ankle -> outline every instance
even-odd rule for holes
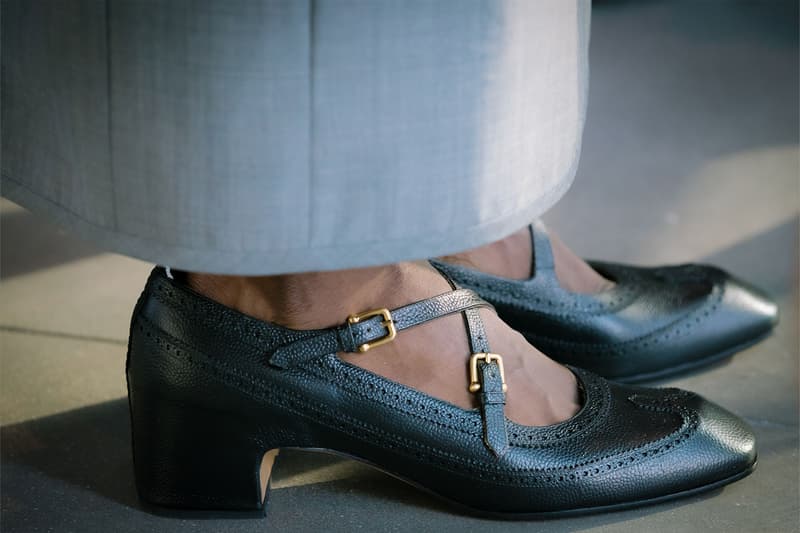
[[[401,263],[385,266],[325,272],[317,272],[272,276],[233,276],[197,273],[187,273],[187,284],[195,291],[221,304],[258,319],[275,323],[292,329],[312,329],[328,327],[342,322],[351,314],[374,308],[397,307],[411,302],[410,298],[421,299],[432,295],[428,293],[420,294],[411,279],[413,272],[419,269],[420,265],[412,263]]]
[[[511,279],[529,279],[532,274],[532,259],[533,253],[530,232],[526,227],[502,239],[477,248],[441,258],[444,261],[459,264],[493,275]]]

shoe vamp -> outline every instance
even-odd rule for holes
[[[625,284],[629,286],[618,288],[636,294],[620,304],[595,312],[590,304],[583,310],[567,312],[560,316],[555,314],[545,315],[538,314],[529,322],[527,330],[537,337],[552,338],[563,338],[573,343],[607,344],[624,342],[640,338],[675,327],[688,317],[701,311],[705,306],[710,305],[719,289],[707,280],[656,276],[650,275],[647,269],[617,265],[607,267],[604,271],[612,273],[618,284]]]

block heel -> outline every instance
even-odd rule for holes
[[[146,401],[132,400],[131,407],[134,462],[138,493],[141,499],[149,505],[169,509],[206,510],[223,514],[224,510],[237,514],[264,515],[269,494],[269,480],[278,448],[267,449],[258,439],[248,437],[250,433],[240,420],[225,415],[150,397]]]
[[[135,476],[138,494],[147,509],[157,514],[186,517],[263,517],[266,512],[270,486],[268,481],[279,449],[269,443],[270,428],[259,424],[257,434],[245,408],[241,413],[232,410],[222,400],[215,406],[213,390],[209,396],[193,398],[183,394],[179,384],[181,375],[176,368],[169,369],[170,361],[139,357],[128,363],[128,383]],[[155,338],[143,328],[131,333],[131,346],[141,354]],[[161,379],[152,379],[156,366],[168,369]]]

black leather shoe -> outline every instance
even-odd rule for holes
[[[647,268],[593,261],[588,262],[599,274],[616,283],[611,289],[595,294],[580,294],[567,291],[560,286],[556,276],[550,243],[544,226],[537,222],[530,226],[534,251],[533,276],[527,280],[512,280],[483,273],[463,266],[433,261],[437,268],[445,272],[460,285],[473,290],[494,305],[500,317],[546,355],[560,362],[588,369],[610,379],[625,382],[636,382],[665,377],[724,359],[760,340],[769,333],[777,322],[777,306],[757,289],[713,266],[692,264],[653,268]]]
[[[656,502],[718,487],[748,475],[757,460],[753,433],[741,419],[694,394],[673,389],[659,390],[612,384],[589,372],[573,369],[583,395],[583,408],[569,421],[546,427],[525,427],[504,418],[505,388],[501,355],[491,353],[477,310],[488,305],[470,290],[456,290],[391,311],[384,309],[351,316],[343,325],[322,330],[296,331],[250,318],[203,297],[167,277],[160,268],[153,271],[133,314],[127,368],[137,488],[143,503],[170,508],[265,513],[269,477],[277,450],[284,447],[324,449],[370,463],[475,513],[520,518],[608,510]],[[480,408],[465,410],[342,361],[335,353],[360,351],[369,358],[369,350],[419,324],[452,313],[463,313],[471,346],[469,389],[478,395]]]

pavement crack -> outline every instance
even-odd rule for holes
[[[51,337],[94,342],[117,345],[126,345],[128,340],[96,336],[69,333],[14,326],[4,325],[0,325],[0,331],[5,331],[13,333],[17,333],[30,335]]]

